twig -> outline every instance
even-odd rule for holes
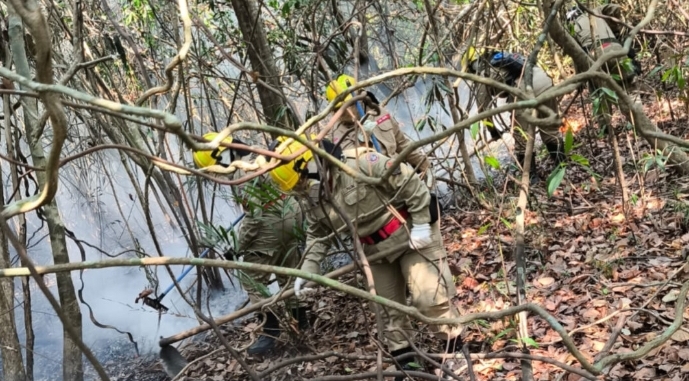
[[[467,371],[469,375],[470,381],[476,381],[476,376],[473,369],[473,365],[469,351],[468,344],[464,343],[462,347],[462,351],[464,355],[467,362]]]
[[[683,315],[686,302],[686,297],[689,290],[689,281],[686,281],[681,290],[675,306],[676,315],[674,321],[664,332],[635,351],[624,353],[619,353],[607,356],[603,358],[595,364],[595,368],[599,372],[611,365],[624,361],[634,360],[642,357],[649,353],[651,350],[663,344],[681,327],[683,320]]]
[[[608,340],[601,351],[594,357],[594,362],[598,360],[607,354],[611,350],[619,335],[626,322],[626,318],[624,315],[619,317],[617,323],[612,331],[610,336]]]
[[[419,355],[424,359],[430,363],[435,367],[443,371],[447,375],[456,380],[462,380],[455,373],[444,364],[439,363],[433,359],[424,352],[420,350],[417,346],[413,344],[412,340],[409,339],[408,335],[404,332],[398,328],[398,331],[403,333],[409,343],[411,348]]]
[[[378,372],[366,372],[357,374],[336,376],[328,376],[309,379],[303,379],[306,381],[344,381],[377,378]],[[403,377],[407,376],[412,377],[434,381],[438,381],[438,376],[423,372],[415,371],[385,371],[381,373],[385,377]]]
[[[573,367],[567,364],[547,357],[529,354],[514,352],[507,353],[476,354],[471,354],[471,357],[477,359],[511,358],[520,359],[524,358],[535,361],[538,361],[555,365],[568,372],[579,375],[590,380],[596,380],[595,376],[581,369]]]
[[[205,355],[199,357],[188,363],[187,364],[171,381],[179,381],[184,374],[192,365],[201,361],[215,354],[224,350],[224,348],[219,348]]]

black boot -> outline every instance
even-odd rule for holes
[[[398,368],[399,370],[410,371],[417,369],[410,364],[415,363],[415,358],[412,356],[399,361],[398,360],[399,365]],[[409,347],[392,351],[391,354],[394,358],[402,355],[408,353],[412,352],[412,349]],[[404,381],[406,378],[406,376],[397,376],[393,381]]]
[[[564,145],[561,140],[555,143],[546,143],[546,146],[549,152],[551,158],[555,163],[556,166],[558,166],[565,161]]]
[[[247,353],[250,355],[262,355],[272,350],[275,346],[276,339],[280,334],[279,320],[272,312],[268,311],[266,314],[266,321],[263,327],[263,334],[248,348]]]
[[[292,316],[298,321],[298,325],[299,329],[303,331],[308,329],[312,325],[308,318],[307,311],[305,307],[297,307],[292,309]]]

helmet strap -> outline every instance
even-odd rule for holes
[[[223,159],[223,154],[224,150],[222,151],[221,152],[220,148],[217,148],[212,151],[210,156],[214,159],[216,160],[216,164],[226,168],[229,167],[229,163],[225,163]],[[230,155],[232,155],[231,150],[230,151]],[[232,160],[233,159],[229,160],[232,161]]]

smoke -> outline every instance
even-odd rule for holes
[[[133,258],[137,249],[153,257],[158,256],[135,190],[116,153],[89,156],[86,162],[77,162],[62,169],[60,185],[56,198],[65,228],[73,232],[77,239],[82,241],[86,261],[98,261],[120,253],[119,258]],[[150,307],[134,302],[139,293],[150,286],[150,274],[158,279],[158,294],[174,282],[164,267],[149,268],[149,275],[140,266],[85,270],[81,280],[78,272],[71,272],[76,290],[83,288],[83,298],[91,307],[95,318],[100,324],[112,326],[131,334],[141,354],[157,352],[159,339],[199,325],[191,307],[185,303],[175,288],[162,301],[170,310],[161,315]],[[36,338],[35,349],[36,379],[59,379],[62,353],[62,324],[45,297],[31,280],[32,296],[33,328]],[[127,336],[112,329],[99,328],[90,320],[88,308],[81,303],[84,342],[104,361],[113,355],[134,357],[136,353]],[[183,257],[191,255],[180,229],[176,226],[168,208],[161,208],[153,194],[149,192],[151,217],[162,255],[173,257]],[[52,254],[47,225],[31,212],[27,217],[28,253],[36,265],[52,265]],[[223,280],[226,290],[210,296],[210,312],[206,307],[206,291],[202,305],[205,313],[218,317],[233,311],[246,300],[247,296],[235,280],[232,284],[224,275]],[[239,215],[235,206],[221,199],[216,199],[214,222],[227,226]],[[20,280],[15,280],[16,308],[15,315],[21,343],[25,340]],[[80,248],[73,240],[66,238],[71,262],[82,262]],[[44,281],[56,298],[58,297],[54,274],[44,276]],[[184,290],[192,286],[197,277],[193,269],[180,284]],[[183,266],[171,266],[176,278],[183,270]],[[144,176],[139,174],[139,184],[145,184]],[[5,192],[11,192],[9,184],[5,183]],[[12,247],[11,254],[16,262],[16,253]],[[189,295],[195,295],[195,285]],[[112,181],[108,181],[107,176],[112,176]]]

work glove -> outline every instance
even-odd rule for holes
[[[411,230],[410,235],[410,247],[413,249],[421,249],[429,246],[433,241],[431,234],[431,225],[429,224],[418,225],[414,224]]]
[[[299,298],[300,298],[305,295],[314,291],[314,289],[312,288],[304,288],[304,286],[307,282],[308,281],[302,278],[296,278],[294,286],[295,295]]]

